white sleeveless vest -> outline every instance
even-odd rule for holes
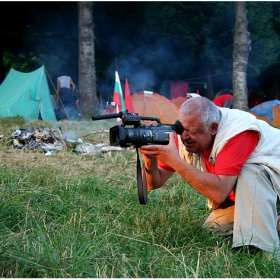
[[[222,116],[218,129],[208,161],[214,164],[217,156],[229,139],[242,132],[248,130],[254,130],[259,132],[259,141],[255,149],[246,162],[247,163],[259,164],[265,168],[269,174],[275,190],[280,198],[280,130],[271,126],[266,122],[258,119],[253,115],[247,112],[235,109],[219,108],[221,112]],[[184,148],[180,138],[179,140],[179,152],[181,157],[189,163],[193,165],[193,162],[198,167],[197,161],[199,156],[187,152]],[[203,163],[200,164],[203,166]],[[242,149],[241,145],[240,149]]]

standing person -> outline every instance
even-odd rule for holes
[[[215,233],[233,236],[232,248],[251,247],[271,252],[279,248],[279,238],[277,230],[278,217],[280,208],[279,198],[280,194],[280,131],[264,121],[258,120],[250,113],[235,109],[220,108],[207,98],[192,98],[184,102],[179,110],[178,119],[179,128],[177,132],[180,137],[175,134],[169,134],[169,145],[143,145],[139,150],[143,155],[148,190],[160,189],[175,171],[182,176],[192,187],[208,199],[208,205],[212,212],[205,222],[204,227],[208,228]],[[198,159],[200,170],[189,163],[195,163]]]
[[[76,119],[78,114],[76,104],[76,98],[75,94],[76,86],[71,77],[69,76],[64,75],[57,78],[57,99],[59,106],[63,112],[64,109],[66,112],[66,117],[70,119]]]

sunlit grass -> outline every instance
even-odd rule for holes
[[[44,153],[36,153],[13,148],[4,138],[0,144],[0,269],[2,277],[27,278],[37,277],[58,278],[66,277],[97,278],[120,277],[137,278],[203,278],[274,278],[280,275],[279,263],[274,259],[269,259],[265,253],[251,255],[245,252],[239,254],[232,251],[230,238],[214,236],[201,227],[209,212],[206,206],[206,200],[176,175],[161,189],[149,192],[147,205],[138,204],[136,176],[136,152],[132,149],[125,149],[121,152],[111,152],[99,154],[83,155],[72,151],[71,147],[47,157]],[[50,128],[58,124],[64,132],[72,131],[73,137],[94,143],[109,142],[107,132],[83,136],[97,130],[108,129],[117,123],[111,121],[89,122],[70,122],[66,121],[57,123],[41,122],[25,122],[20,119],[2,122],[0,118],[1,134],[6,135],[19,127],[38,126]]]

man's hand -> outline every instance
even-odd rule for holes
[[[179,154],[175,141],[174,137],[175,137],[174,133],[170,133],[169,136],[169,144],[167,145],[145,145],[140,148],[139,149],[139,153],[140,152],[148,158],[146,159],[151,159],[151,157],[154,157],[163,162],[171,167],[175,159],[180,157]]]
[[[159,188],[164,185],[164,184],[173,173],[173,172],[166,170],[162,168],[158,167],[158,159],[168,165],[170,164],[169,161],[173,159],[171,155],[180,157],[179,156],[176,145],[174,139],[174,133],[169,134],[169,145],[145,145],[138,149],[143,155],[145,167],[146,176],[147,184],[147,188],[150,190]]]

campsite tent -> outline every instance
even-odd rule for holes
[[[21,116],[27,119],[38,119],[40,114],[41,118],[44,120],[56,121],[56,118],[51,97],[44,66],[43,66],[32,72],[24,73],[11,69],[0,87],[0,117],[6,117]]]
[[[263,120],[267,122],[272,126],[280,129],[280,101],[278,100],[270,100],[272,101],[267,101],[259,104],[256,106],[252,108],[251,108],[249,112],[255,116],[256,116],[256,118]]]
[[[160,94],[149,91],[143,91],[145,92],[140,92],[132,94],[131,97],[134,113],[136,113],[140,116],[149,117],[159,118],[163,124],[174,124],[177,119],[178,112],[178,108],[168,99]],[[116,107],[114,102],[111,102],[111,104],[106,106],[105,114],[112,114],[116,113]],[[144,121],[148,123],[152,123],[154,122]]]
[[[134,112],[141,116],[145,116],[154,117],[160,118],[161,122],[166,124],[170,124],[174,123],[177,119],[178,111],[177,107],[168,99],[160,94],[148,91],[139,92],[132,95],[131,98],[134,110]]]
[[[172,103],[179,109],[183,103],[187,100],[191,98],[202,97],[198,94],[194,93],[187,93],[185,94],[184,94],[178,97],[171,100],[171,104]]]

